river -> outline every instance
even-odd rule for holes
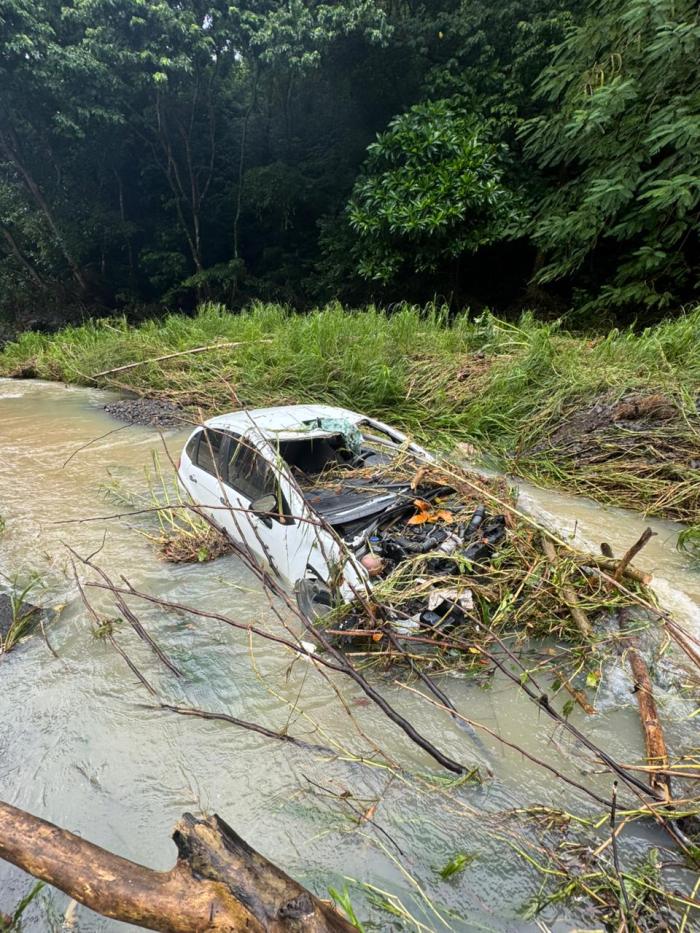
[[[180,716],[159,709],[106,639],[96,638],[73,578],[68,546],[136,586],[172,600],[221,611],[274,630],[280,625],[258,583],[234,555],[198,565],[165,564],[142,534],[143,520],[83,520],[122,511],[104,491],[113,482],[144,491],[152,452],[161,448],[161,438],[152,428],[121,427],[103,411],[108,393],[41,382],[0,380],[0,513],[6,525],[0,540],[0,573],[20,584],[36,573],[42,582],[29,598],[60,613],[47,630],[56,658],[39,635],[0,659],[0,797],[138,862],[164,869],[174,864],[171,830],[183,811],[218,813],[255,847],[322,896],[347,886],[356,911],[370,929],[543,930],[522,911],[541,886],[542,877],[516,850],[531,830],[504,811],[543,804],[583,815],[601,814],[586,797],[486,734],[477,745],[447,717],[395,683],[391,673],[371,674],[387,696],[446,752],[493,774],[481,785],[450,788],[444,775],[347,681],[323,679],[309,663],[292,660],[287,650],[217,623],[138,605],[139,616],[184,673],[175,679],[122,624],[114,631],[162,696],[178,703],[222,712],[342,750],[334,756],[293,747],[227,724]],[[612,781],[509,682],[497,678],[450,678],[442,684],[462,712],[607,796]],[[520,506],[570,537],[596,548],[605,539],[621,554],[649,523],[640,516],[563,494],[524,486]],[[626,668],[615,664],[605,672],[591,717],[576,708],[571,720],[621,762],[639,762],[643,755],[643,738]],[[700,634],[700,573],[674,546],[679,526],[654,520],[656,535],[637,563],[654,572],[657,595],[682,623]],[[682,673],[664,672],[658,698],[670,750],[679,753],[698,744],[694,703],[675,688]],[[27,912],[25,931],[60,930],[69,898],[47,888]],[[630,866],[653,844],[664,847],[668,838],[649,824],[634,823],[623,835],[620,852]],[[581,902],[549,906],[540,919],[553,931],[590,928],[590,918]],[[31,886],[28,877],[0,862],[0,911],[9,911]],[[70,928],[92,933],[130,929],[79,907]],[[474,857],[465,870],[444,881],[436,871],[460,851]],[[399,774],[354,759],[371,756],[373,743],[404,769]],[[171,430],[164,437],[176,457],[184,434]],[[402,920],[377,905],[385,898],[411,918]],[[91,591],[98,609],[116,614],[105,595]],[[373,824],[357,817],[378,799]],[[340,688],[352,719],[338,701],[333,688]],[[688,879],[678,874],[678,889],[688,892]]]

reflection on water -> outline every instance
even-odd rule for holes
[[[203,565],[164,565],[130,520],[58,523],[121,511],[104,498],[103,485],[116,477],[136,489],[146,488],[145,469],[162,440],[150,428],[121,427],[104,414],[105,393],[50,384],[0,381],[0,514],[7,521],[0,552],[0,572],[20,579],[35,571],[49,584],[37,600],[65,607],[48,633],[58,660],[38,637],[0,661],[0,796],[127,857],[158,868],[170,868],[175,854],[169,833],[183,810],[217,812],[259,849],[320,894],[349,883],[359,915],[371,917],[370,929],[400,928],[398,920],[370,905],[349,878],[396,896],[427,929],[537,929],[519,913],[542,880],[512,849],[527,827],[500,814],[505,809],[542,804],[580,813],[593,812],[586,798],[485,734],[479,748],[448,718],[393,682],[391,675],[377,675],[387,696],[449,755],[494,773],[482,786],[447,790],[445,777],[347,682],[327,679],[280,647],[215,622],[132,603],[142,621],[184,674],[176,680],[122,622],[114,634],[165,699],[185,705],[221,711],[335,748],[335,756],[294,748],[220,722],[181,717],[160,709],[105,639],[96,638],[76,590],[66,544],[94,560],[115,578],[123,574],[138,588],[278,631],[281,626],[253,578],[233,556]],[[607,797],[611,780],[504,679],[452,679],[445,685],[460,710]],[[643,520],[554,493],[527,489],[522,500],[529,509],[560,523],[561,532],[609,542],[621,553],[639,534]],[[635,704],[622,668],[607,676],[596,703],[603,712],[591,718],[576,709],[572,719],[609,752],[628,763],[642,758],[642,742]],[[659,573],[658,595],[694,614],[700,578],[671,547],[673,526],[658,522],[661,532],[638,563]],[[691,707],[671,690],[660,697],[670,747],[679,750],[693,744]],[[27,877],[0,862],[0,911],[9,910],[28,889]],[[54,891],[30,915],[27,930],[47,929],[47,908],[61,917],[68,899]],[[665,844],[654,830],[633,828],[623,838],[623,857],[633,859],[649,841]],[[477,856],[465,871],[444,882],[435,871],[461,850]],[[373,756],[372,743],[407,770],[398,776],[352,759]],[[574,905],[544,914],[552,930],[584,925]],[[77,931],[115,931],[127,928],[78,909]],[[91,600],[108,615],[119,615],[105,595],[92,590]],[[357,818],[377,798],[375,818],[383,833]],[[169,431],[165,441],[176,456],[183,436]],[[333,686],[342,688],[348,711],[336,701]],[[328,788],[325,797],[310,781]]]

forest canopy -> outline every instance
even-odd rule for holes
[[[700,71],[700,29],[696,4],[682,0],[507,0],[498,6],[487,0],[341,0],[249,0],[231,5],[223,0],[0,0],[0,316],[37,320],[66,319],[84,312],[191,307],[204,298],[223,301],[234,309],[257,297],[302,307],[335,298],[351,303],[444,300],[456,307],[489,305],[503,312],[531,307],[546,313],[574,308],[596,321],[650,320],[696,297],[700,272]]]

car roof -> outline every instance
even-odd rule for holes
[[[283,434],[309,433],[309,422],[314,422],[319,419],[349,421],[353,424],[361,422],[365,416],[347,409],[326,405],[292,405],[252,409],[245,409],[217,416],[205,422],[206,426],[223,430],[231,430],[244,435],[255,426],[265,437],[278,437]]]

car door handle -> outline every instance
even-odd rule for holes
[[[225,506],[229,505],[229,504],[226,499],[223,496],[218,498],[221,504]]]
[[[193,484],[197,484],[197,480],[196,479],[193,475],[189,474],[189,479]]]

